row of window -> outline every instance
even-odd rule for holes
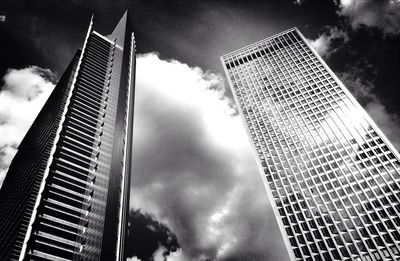
[[[400,239],[400,235],[395,229],[399,220],[391,222],[392,217],[398,217],[400,206],[397,202],[400,195],[399,188],[395,182],[400,176],[394,167],[398,168],[400,164],[365,119],[354,121],[349,112],[356,109],[347,98],[345,94],[310,50],[303,43],[283,46],[273,54],[262,55],[263,51],[250,60],[244,58],[243,64],[228,70],[238,97],[263,166],[267,169],[266,176],[280,213],[284,219],[288,235],[310,235],[309,242],[315,242],[321,229],[329,226],[347,234],[335,237],[339,242],[331,244],[333,249],[347,241],[351,245],[330,252],[335,258],[348,257],[347,247],[354,254],[365,248],[363,244],[359,245],[361,237],[369,238],[377,231],[391,231],[366,244],[374,249],[378,245],[385,245],[383,241],[390,243]],[[310,251],[318,253],[316,244],[298,247],[299,257],[310,255]],[[329,218],[316,219],[320,226],[315,235],[307,234],[311,220],[322,215]],[[356,226],[362,228],[373,221],[383,221],[378,225],[368,225],[361,235],[356,234],[349,236]],[[292,245],[296,246],[306,241],[296,239]],[[331,234],[321,231],[329,239]],[[357,141],[353,143],[350,137],[354,137]],[[392,171],[386,166],[392,166]]]

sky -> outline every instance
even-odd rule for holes
[[[371,116],[396,147],[400,149],[400,113],[398,72],[400,67],[400,0],[361,0],[215,1],[38,1],[2,0],[0,6],[0,184],[20,142],[77,49],[81,48],[91,15],[94,14],[94,29],[103,34],[110,33],[125,10],[129,9],[136,38],[137,53],[134,143],[134,169],[132,175],[130,229],[134,232],[126,244],[131,260],[165,260],[170,261],[205,260],[288,260],[288,256],[252,153],[251,148],[219,60],[221,55],[295,26],[299,29]]]

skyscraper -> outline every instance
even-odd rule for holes
[[[293,28],[225,55],[220,58],[255,152],[261,175],[275,215],[290,256],[292,260],[400,260],[400,156],[393,146],[351,94],[312,48],[297,29]]]
[[[110,35],[104,36],[93,30],[91,21],[82,49],[77,52],[46,103],[21,143],[9,169],[0,192],[0,260],[123,260],[126,217],[128,213],[131,165],[135,71],[135,40],[129,20],[129,16],[126,12]]]

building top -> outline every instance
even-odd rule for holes
[[[221,59],[227,59],[232,57],[233,56],[245,51],[245,50],[253,48],[262,43],[264,43],[288,33],[294,31],[299,32],[297,28],[298,27],[293,27],[286,30],[258,41],[230,52],[221,56]]]

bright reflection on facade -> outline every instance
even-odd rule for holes
[[[232,90],[256,152],[261,174],[290,255],[293,260],[400,260],[400,191],[399,187],[400,171],[399,154],[353,97],[306,41],[298,29],[294,28],[225,55],[221,59]]]

